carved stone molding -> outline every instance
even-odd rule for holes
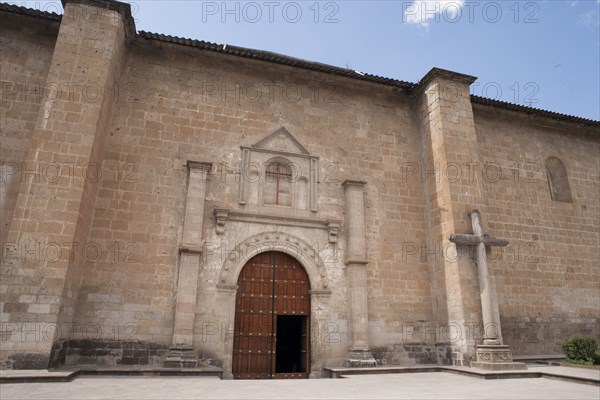
[[[200,254],[203,252],[204,248],[204,243],[202,243],[202,244],[198,246],[190,245],[181,245],[179,248],[179,253],[193,253]]]
[[[338,238],[340,226],[340,221],[328,220],[327,223],[328,235],[328,239],[329,243],[336,243],[338,242]]]
[[[233,285],[217,284],[217,291],[219,292],[228,293],[232,294],[231,293],[235,294],[236,293],[238,288],[237,285]]]
[[[247,261],[256,255],[266,251],[278,251],[288,254],[298,260],[306,271],[309,277],[311,287],[311,291],[326,295],[330,294],[330,289],[325,266],[316,249],[303,240],[293,235],[281,232],[267,232],[252,236],[237,245],[233,251],[230,251],[228,256],[224,262],[219,277],[218,284],[218,288],[236,287],[239,274]]]
[[[265,173],[268,164],[275,161],[291,166],[293,178],[291,195],[291,204],[287,204],[291,209],[315,214],[318,210],[317,192],[319,175],[318,156],[311,155],[306,149],[286,128],[282,127],[251,146],[240,146],[241,152],[240,178],[239,182],[238,203],[243,206],[257,206],[261,207],[270,206],[264,203]]]
[[[240,170],[240,180],[238,196],[238,201],[240,205],[246,205],[246,192],[247,180],[245,175],[247,172],[249,167],[250,153],[249,148],[242,148],[242,160]]]
[[[260,223],[260,224],[293,227],[309,228],[327,230],[329,243],[337,243],[340,226],[340,221],[336,220],[323,220],[312,218],[307,218],[279,215],[260,214],[248,212],[231,211],[230,209],[216,208],[212,211],[215,217],[215,230],[217,234],[222,235],[226,230],[226,226],[228,222]]]
[[[199,161],[191,159],[187,159],[187,165],[190,170],[192,170],[196,169],[201,170],[207,173],[211,170],[212,166],[212,163],[210,162]]]
[[[347,257],[345,260],[346,265],[361,265],[365,266],[372,262],[368,259],[360,257],[352,256],[351,257]]]
[[[266,147],[272,140],[278,136],[282,136],[286,138],[293,143],[295,152],[289,154],[301,154],[309,156],[310,155],[307,149],[284,127],[282,127],[277,130],[253,145],[252,147],[257,148],[264,150],[268,150]]]
[[[527,368],[526,364],[513,361],[511,349],[506,345],[502,345],[498,344],[494,345],[489,345],[486,344],[482,345],[478,345],[476,352],[477,361],[471,363],[472,367],[495,371],[508,370],[526,370]]]
[[[215,208],[214,211],[215,221],[216,225],[215,226],[215,230],[218,235],[221,235],[225,233],[226,229],[225,225],[227,220],[229,216],[229,210],[227,209],[223,209]]]
[[[512,353],[509,347],[505,345],[481,345],[477,347],[476,355],[477,357],[477,361],[482,362],[482,361],[491,362],[513,362]]]
[[[344,189],[349,188],[353,188],[362,189],[366,186],[367,182],[363,181],[347,180],[345,181],[344,181],[342,185]]]

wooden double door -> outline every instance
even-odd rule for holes
[[[307,378],[310,366],[310,292],[310,285],[307,273],[298,261],[285,253],[277,252],[266,252],[254,256],[243,268],[238,279],[238,288],[236,300],[232,371],[235,379]]]

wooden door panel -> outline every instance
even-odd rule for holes
[[[235,378],[269,378],[270,374],[272,331],[272,280],[273,268],[270,256],[260,254],[249,261],[242,270],[238,279],[238,292],[236,298],[236,305],[234,339],[234,348],[232,368]]]
[[[310,286],[308,276],[302,266],[292,257],[280,253],[280,255],[277,260],[277,267],[275,273],[275,284],[276,288],[275,307],[276,314],[291,315],[310,315],[310,297],[309,292]]]
[[[239,379],[276,378],[288,377],[290,378],[307,377],[309,373],[279,375],[275,373],[275,345],[276,326],[273,322],[277,315],[310,315],[310,286],[307,274],[297,260],[283,253],[267,252],[258,255],[249,260],[242,270],[238,279],[238,291],[236,297],[236,302],[232,368],[234,377]],[[308,342],[302,346],[302,352],[307,354],[303,359],[303,365],[308,359]]]
[[[304,318],[302,325],[302,331],[301,336],[302,334],[301,357],[301,366],[304,371],[308,371],[310,363],[309,361],[310,357],[309,351],[310,335],[310,317],[308,316]]]

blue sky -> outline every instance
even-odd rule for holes
[[[434,66],[473,75],[479,78],[471,91],[478,95],[592,119],[600,120],[600,0],[506,1],[433,0],[379,1],[298,1],[260,0],[252,2],[136,0],[131,2],[137,29],[153,32],[271,51],[378,75],[415,82]],[[17,2],[13,3],[50,11],[60,7],[58,1]]]

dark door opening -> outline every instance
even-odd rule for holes
[[[277,315],[276,356],[276,373],[291,373],[306,372],[306,365],[303,361],[303,342],[307,338],[302,334],[306,331],[302,328],[306,320],[306,316],[287,316]]]

